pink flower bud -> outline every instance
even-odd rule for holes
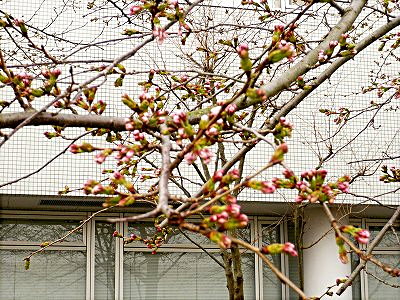
[[[241,214],[237,217],[238,221],[243,222],[249,223],[248,222],[249,220],[247,215],[243,214]]]
[[[207,131],[207,135],[211,136],[215,136],[219,134],[219,132],[217,128],[213,127],[212,127],[208,130]]]
[[[102,152],[100,153],[98,153],[95,157],[95,162],[99,164],[101,164],[105,161],[106,157]]]
[[[284,244],[283,251],[288,254],[292,256],[297,256],[298,254],[293,244],[289,242],[288,242]]]
[[[75,153],[80,153],[81,151],[80,152],[80,147],[78,145],[74,144],[73,144],[69,147],[69,151],[72,153],[77,154]]]
[[[285,178],[289,179],[293,177],[294,175],[294,174],[291,170],[287,169],[284,169],[283,172],[282,172],[285,177]]]
[[[184,157],[184,159],[188,162],[186,163],[191,164],[197,159],[197,155],[195,153],[191,152],[187,153]]]
[[[95,195],[103,192],[104,190],[105,192],[105,188],[100,184],[97,184],[97,185],[93,187],[92,192]]]
[[[338,185],[338,189],[342,191],[343,193],[347,193],[351,192],[349,190],[349,182],[340,182]]]
[[[209,216],[211,217],[209,218],[211,222],[216,222],[218,219],[217,215],[211,215],[213,216]]]
[[[237,204],[231,204],[227,206],[226,211],[227,212],[233,216],[236,217],[240,215],[241,206]]]
[[[261,184],[262,185],[261,192],[265,194],[270,194],[275,192],[276,191],[276,187],[275,186],[272,182],[268,181],[262,181]]]
[[[203,159],[204,163],[208,164],[210,162],[213,155],[213,154],[208,148],[205,148],[201,149],[198,153],[199,157]]]
[[[233,104],[229,104],[226,108],[225,110],[228,114],[232,115],[231,114],[235,113],[237,109],[237,106],[234,102]]]
[[[142,11],[143,7],[139,6],[132,6],[130,9],[130,15],[135,15]]]
[[[213,177],[213,180],[216,182],[221,180],[225,172],[223,172],[225,171],[221,169],[217,171],[216,171]]]
[[[217,107],[213,107],[210,111],[210,116],[213,117],[217,116],[221,110],[221,107],[219,106],[215,106]]]
[[[274,30],[276,32],[280,32],[281,34],[284,30],[284,25],[275,25]]]

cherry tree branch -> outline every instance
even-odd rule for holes
[[[54,245],[55,244],[64,242],[67,237],[81,229],[86,224],[92,219],[96,216],[101,213],[109,210],[119,205],[115,205],[113,206],[107,207],[100,210],[94,213],[89,217],[83,221],[82,221],[80,225],[69,231],[63,236],[62,237],[58,239],[48,243],[39,249],[31,253],[26,257],[23,260],[29,263],[31,257],[37,254]]]
[[[236,238],[230,237],[233,243],[237,244],[253,252],[259,256],[262,260],[270,269],[282,282],[288,286],[294,291],[303,299],[309,299],[303,291],[299,288],[287,277],[262,253],[260,249],[256,247],[249,244],[248,243]]]
[[[380,231],[371,243],[369,244],[366,252],[365,255],[368,256],[372,253],[373,249],[377,246],[384,236],[386,232],[393,224],[399,216],[400,214],[400,206],[398,206],[396,210],[388,221]],[[336,294],[340,296],[352,283],[354,280],[358,275],[362,269],[364,269],[367,262],[366,260],[361,260],[357,267],[355,268],[349,277],[338,290]]]
[[[365,261],[369,261],[373,263],[379,267],[384,271],[394,277],[399,276],[400,276],[400,272],[397,270],[384,264],[381,261],[377,260],[370,252],[368,255],[366,254],[362,251],[341,232],[340,228],[337,223],[337,221],[333,215],[327,203],[325,202],[320,203],[322,204],[324,211],[327,216],[330,223],[335,232],[335,234],[339,237],[349,246],[351,250],[355,252],[360,258],[361,259]]]
[[[122,62],[132,57],[142,48],[155,39],[155,35],[152,35],[135,47],[133,49],[114,59],[114,61],[110,64],[103,70],[94,76],[88,79],[74,88],[69,89],[44,106],[39,110],[30,115],[15,127],[0,143],[0,147],[13,135],[20,129],[26,125],[31,123],[39,114],[44,112],[56,102],[61,99],[69,95],[73,92],[82,90],[83,89],[96,80],[102,77],[106,77],[109,71],[113,69],[117,65]],[[195,7],[199,4],[205,0],[198,0],[193,2],[184,13],[184,17]],[[177,19],[168,23],[164,28],[164,30],[167,30],[177,22]]]

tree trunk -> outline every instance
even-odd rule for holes
[[[229,294],[229,300],[235,300],[234,296],[235,294],[235,283],[233,274],[232,269],[232,255],[225,249],[221,249],[221,255],[223,259],[225,267],[225,273],[227,284],[226,286],[228,290]]]

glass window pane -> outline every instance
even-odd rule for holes
[[[393,227],[393,229],[391,228],[388,229],[385,234],[381,241],[378,245],[380,247],[400,247],[400,227]],[[373,240],[380,231],[383,227],[384,226],[369,226],[369,230],[371,234],[371,241]]]
[[[400,285],[400,278],[391,276],[380,268],[375,265],[371,263],[367,263],[367,272],[374,275],[368,275],[368,293],[369,299],[400,299],[400,289],[391,287],[379,281],[372,276],[375,276],[384,281],[390,284],[398,286]],[[392,267],[400,268],[400,254],[388,254],[386,255],[375,255],[376,258],[380,260],[384,263]]]
[[[0,291],[2,300],[61,299],[81,300],[85,298],[86,270],[86,251],[46,251],[38,254],[32,257],[30,269],[25,271],[23,259],[30,252],[25,250],[0,250]]]
[[[289,270],[289,279],[299,287],[300,287],[300,276],[299,259],[298,257],[288,256]],[[290,242],[294,244],[296,244],[295,230],[294,225],[292,222],[288,222],[288,242]],[[297,300],[299,298],[297,293],[291,289],[289,287],[289,298],[291,299],[295,299]]]
[[[59,238],[66,234],[69,231],[79,226],[79,220],[63,220],[57,219],[53,220],[37,219],[0,219],[0,241],[25,241],[41,243],[45,241],[51,241]],[[83,230],[81,229],[67,237],[65,241],[68,242],[83,242]]]
[[[95,287],[94,291],[96,300],[110,299],[114,299],[115,283],[115,247],[116,239],[112,235],[115,230],[115,224],[111,224],[109,223],[96,221],[95,224]]]
[[[263,299],[282,299],[282,286],[280,281],[272,271],[263,263]],[[279,226],[273,225],[268,225],[262,226],[262,241],[263,245],[275,243],[279,243],[280,239],[279,230]],[[266,255],[268,259],[272,261],[276,267],[281,268],[281,255]]]
[[[306,2],[302,0],[289,0],[289,5],[292,6],[300,6],[305,5]]]
[[[147,299],[151,300],[162,299],[169,299],[173,300],[178,299],[228,299],[228,294],[224,270],[205,253],[158,253],[153,255],[148,252],[130,252],[124,253],[124,299]],[[255,299],[254,278],[254,255],[250,254],[243,254],[242,259],[244,277],[245,295],[245,299]],[[214,253],[215,257],[220,261],[222,261],[219,254]]]
[[[176,228],[172,228],[170,235],[169,233],[166,240],[166,244],[186,244],[191,245],[192,243],[189,239],[185,237],[186,235],[193,241],[204,246],[204,245],[208,245],[212,247],[217,247],[215,243],[211,242],[208,238],[200,234],[199,234],[185,230],[185,235],[184,235]],[[134,223],[128,223],[128,235],[133,233],[140,236],[144,238],[152,237],[157,231],[152,222],[136,222]],[[250,226],[246,227],[248,228],[237,229],[238,237],[244,240],[249,243],[251,242]],[[143,243],[138,242],[134,242],[127,245],[128,246],[143,246]],[[196,247],[195,245],[192,246]]]
[[[358,275],[353,282],[351,286],[353,299],[361,299],[361,282],[360,275]],[[357,267],[360,262],[360,260],[357,254],[352,253],[351,256],[351,267],[352,271]]]

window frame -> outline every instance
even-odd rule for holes
[[[61,250],[78,251],[86,251],[86,283],[85,292],[87,300],[95,299],[94,295],[95,287],[95,228],[96,222],[106,221],[109,217],[123,217],[132,216],[132,213],[105,213],[107,214],[95,217],[87,222],[83,227],[83,242],[64,242],[48,248],[44,251],[57,251]],[[70,212],[36,211],[0,210],[0,219],[57,220],[84,220],[91,216],[95,212]],[[250,239],[255,247],[261,247],[263,244],[261,238],[262,236],[261,229],[263,225],[276,224],[279,235],[279,242],[282,243],[286,242],[288,236],[286,222],[280,217],[249,216],[250,234]],[[123,239],[115,238],[115,291],[114,295],[115,299],[123,299],[123,259],[124,251],[151,252],[143,245],[123,245]],[[254,256],[254,276],[255,280],[254,285],[256,300],[263,299],[262,283],[263,271],[262,261],[255,253]],[[201,253],[204,252],[195,245],[191,243],[186,244],[165,244],[158,250],[160,253],[175,252]],[[37,242],[28,242],[4,241],[0,243],[0,250],[37,250],[39,246]],[[116,222],[115,227],[116,231],[123,233],[125,237],[128,233],[128,222]],[[280,254],[281,270],[284,274],[288,276],[288,257]],[[212,253],[219,253],[219,248],[216,244],[201,244],[206,250]],[[283,284],[281,286],[282,299],[289,299],[289,288]]]
[[[369,230],[371,226],[382,226],[382,227],[386,224],[387,220],[379,219],[365,218],[360,219],[351,219],[350,221],[352,225],[360,227]],[[362,300],[373,300],[369,299],[368,280],[368,276],[370,276],[366,273],[366,269],[368,272],[368,262],[365,267],[361,270],[359,274],[360,278],[360,294]],[[400,250],[398,247],[394,247],[376,246],[372,252],[373,255],[400,255]],[[368,245],[360,245],[361,250],[366,251]],[[394,227],[400,227],[400,222],[394,222]]]

